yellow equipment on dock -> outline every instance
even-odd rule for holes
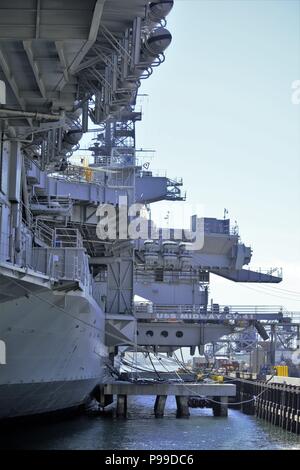
[[[279,376],[287,377],[289,376],[288,371],[288,366],[284,365],[276,365],[278,366],[274,366],[274,368],[276,371],[276,375]]]
[[[224,382],[224,376],[220,375],[212,375],[211,377],[215,382],[222,383]]]

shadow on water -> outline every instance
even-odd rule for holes
[[[114,416],[114,408],[110,409],[104,413],[100,413],[94,409],[79,415],[66,416],[54,419],[49,417],[33,422],[19,421],[0,427],[0,449],[96,449],[138,449],[153,450],[168,449],[173,450],[205,449],[209,450],[238,449],[300,449],[300,441],[299,437],[251,416],[244,415],[238,411],[230,409],[228,418],[214,418],[210,409],[192,409],[190,419],[176,419],[176,405],[173,397],[168,398],[164,419],[155,419],[153,409],[154,397],[131,397],[128,402],[128,419],[117,420]]]

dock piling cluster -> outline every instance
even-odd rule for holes
[[[258,382],[256,385],[256,392],[258,396],[255,407],[256,416],[265,420],[288,431],[298,434],[300,433],[300,390],[298,386],[282,384],[269,384],[267,385],[262,382]],[[261,394],[261,393],[267,386],[267,390]]]
[[[230,406],[241,410],[244,414],[253,415],[285,430],[296,434],[300,434],[300,387],[297,385],[293,385],[281,383],[267,383],[263,381],[237,379],[235,383],[237,387],[237,397]],[[239,405],[234,405],[235,402]]]

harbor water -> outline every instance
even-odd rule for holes
[[[175,401],[173,397],[169,397],[166,404],[165,417],[161,419],[155,419],[153,409],[155,397],[131,397],[128,401],[128,419],[116,419],[112,410],[100,415],[94,411],[90,411],[84,414],[67,419],[54,420],[48,419],[33,423],[21,423],[5,426],[0,429],[0,449],[37,449],[50,450],[54,449],[73,450],[184,450],[243,450],[300,449],[300,436],[286,432],[253,416],[247,416],[236,410],[230,409],[228,418],[213,418],[211,409],[191,409],[191,415],[189,419],[177,419]]]

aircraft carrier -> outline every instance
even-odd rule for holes
[[[76,407],[85,403],[95,388],[106,381],[107,371],[119,351],[129,348],[170,354],[179,347],[191,347],[191,352],[234,332],[241,324],[252,325],[264,336],[263,320],[267,318],[279,323],[284,319],[282,311],[208,304],[209,275],[213,273],[236,282],[280,283],[281,273],[257,271],[243,268],[250,263],[252,250],[243,244],[236,229],[231,228],[229,219],[191,217],[191,227],[180,235],[173,228],[166,233],[145,216],[142,221],[145,227],[138,239],[123,230],[150,204],[159,201],[183,201],[181,179],[154,175],[135,147],[135,126],[142,114],[135,105],[142,80],[148,79],[165,60],[165,52],[173,39],[166,27],[166,18],[173,7],[173,0],[18,0],[0,0],[0,351],[0,418],[30,415]],[[90,157],[76,158],[83,134],[90,135],[92,129],[95,136],[90,145]],[[134,214],[125,210],[135,203],[140,205]],[[113,234],[102,235],[111,224]],[[135,294],[146,300],[134,302]],[[201,244],[196,244],[198,231],[201,235]]]

